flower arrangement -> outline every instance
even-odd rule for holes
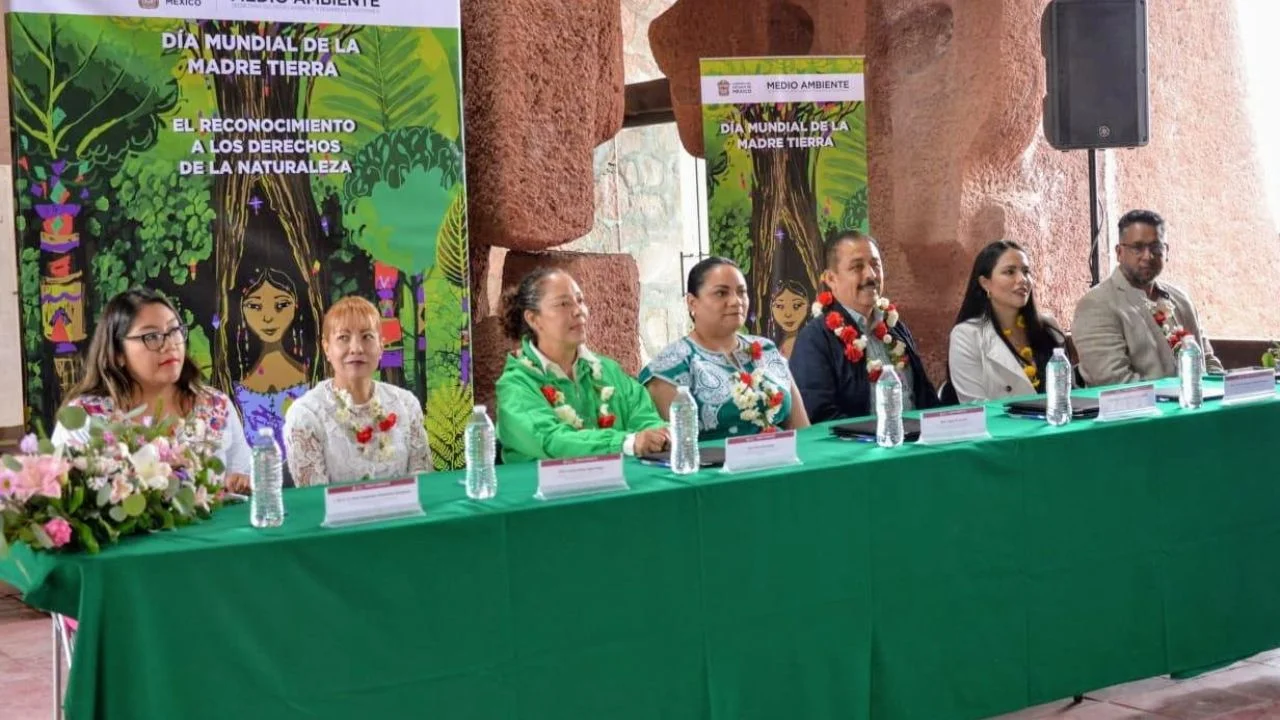
[[[853,326],[845,323],[843,315],[834,309],[836,300],[830,291],[822,291],[810,309],[814,317],[825,315],[825,325],[833,332],[844,347],[844,355],[849,362],[856,364],[864,360],[867,343],[866,338]],[[898,371],[902,371],[907,363],[906,344],[891,333],[891,328],[897,325],[900,318],[896,306],[887,297],[879,297],[873,313],[875,322],[871,328],[871,334],[882,343]],[[878,360],[867,360],[867,371],[869,382],[876,383],[883,372],[883,363]]]
[[[390,432],[398,422],[397,414],[386,412],[376,394],[370,400],[369,409],[373,417],[372,423],[354,423],[354,400],[346,390],[335,387],[333,391],[337,407],[335,419],[345,427],[357,444],[358,451],[362,454],[374,453],[377,461],[385,461],[390,459],[394,453],[394,448],[391,442]]]
[[[137,422],[136,413],[92,418],[80,407],[64,407],[57,420],[73,437],[59,449],[48,440],[29,435],[20,443],[19,454],[0,457],[0,551],[12,543],[23,543],[36,550],[94,553],[128,535],[171,529],[207,518],[221,504],[223,464],[215,455],[216,437],[202,420]]]
[[[762,368],[756,367],[753,371],[740,370],[731,389],[732,399],[743,420],[757,425],[764,433],[777,431],[776,417],[781,412],[784,399],[784,395],[781,389],[766,380]],[[763,346],[758,340],[750,345],[749,352],[753,362],[760,362],[763,357]]]
[[[615,387],[603,384],[603,372],[601,360],[593,355],[583,355],[590,367],[592,383],[596,388],[601,402],[597,411],[597,428],[608,429],[615,425],[617,417],[609,408],[609,404],[615,392]],[[547,381],[540,388],[540,392],[552,407],[558,419],[563,423],[572,427],[576,430],[583,430],[585,423],[574,408],[566,402],[565,394]],[[515,354],[521,364],[535,373],[540,374],[544,381],[549,377],[546,370],[541,368],[525,355],[522,349]]]
[[[1183,339],[1192,334],[1176,321],[1174,305],[1166,298],[1160,298],[1157,302],[1147,301],[1148,307],[1155,322],[1165,336],[1170,348],[1176,352],[1181,344]]]

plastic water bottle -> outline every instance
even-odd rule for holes
[[[465,429],[464,440],[466,466],[464,484],[466,493],[469,498],[477,500],[485,500],[493,498],[497,492],[497,479],[495,467],[495,430],[484,405],[478,405],[473,408],[472,414]]]
[[[875,386],[875,407],[877,422],[877,444],[882,447],[895,447],[903,444],[904,434],[902,418],[903,401],[902,394],[902,383],[893,365],[885,365]]]
[[[1053,426],[1066,425],[1072,418],[1071,390],[1072,386],[1072,367],[1063,348],[1055,348],[1053,354],[1046,367],[1047,394],[1046,421]]]
[[[283,473],[281,453],[271,428],[260,428],[254,442],[252,450],[251,477],[252,496],[250,500],[251,524],[259,528],[280,526],[284,521],[283,488]]]
[[[1188,335],[1182,339],[1178,355],[1179,382],[1180,386],[1179,403],[1182,408],[1188,408],[1192,409],[1201,407],[1203,403],[1203,385],[1204,363],[1203,352],[1192,335]]]
[[[670,467],[675,474],[695,474],[700,468],[700,457],[698,444],[699,426],[697,405],[688,387],[680,386],[669,410],[671,438]]]

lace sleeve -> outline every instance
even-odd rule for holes
[[[415,397],[409,405],[407,417],[411,422],[406,428],[408,451],[408,472],[413,473],[424,473],[433,471],[433,463],[427,434],[425,429],[423,413],[419,403]]]
[[[328,484],[329,474],[326,465],[324,435],[311,412],[298,404],[294,404],[287,414],[284,431],[288,467],[295,486],[302,487]]]

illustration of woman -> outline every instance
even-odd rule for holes
[[[779,334],[775,339],[783,356],[789,358],[798,332],[808,318],[809,300],[808,291],[799,283],[793,280],[783,280],[777,287],[770,303],[771,316]]]
[[[255,271],[241,291],[241,319],[237,334],[241,367],[241,378],[235,386],[236,397],[242,412],[246,433],[251,442],[260,428],[272,428],[280,448],[284,448],[283,429],[285,413],[294,400],[306,393],[310,386],[307,369],[301,358],[305,356],[301,329],[297,323],[298,293],[295,284],[287,274],[271,268],[262,268]]]

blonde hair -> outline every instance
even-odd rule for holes
[[[347,296],[339,300],[330,307],[323,318],[322,329],[322,336],[327,339],[334,330],[341,327],[352,328],[359,328],[368,327],[376,332],[380,330],[381,318],[376,307],[365,298],[356,296]]]

